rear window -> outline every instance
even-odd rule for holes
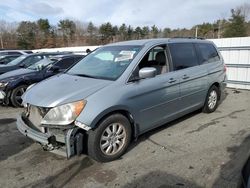
[[[220,59],[220,58],[217,51],[213,45],[211,44],[200,43],[196,44],[196,45],[200,52],[200,57],[201,55],[200,60],[201,64],[209,63],[219,61]]]
[[[191,43],[172,43],[170,44],[169,45],[170,51],[174,68],[174,70],[179,70],[191,67],[196,66],[198,65],[198,61],[195,49],[193,44]]]

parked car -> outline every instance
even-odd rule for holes
[[[6,56],[1,56],[0,59],[0,66],[1,64],[5,65],[12,61],[21,55],[4,55]]]
[[[10,55],[20,55],[18,56],[22,55],[34,53],[32,51],[28,50],[3,50],[1,51],[0,52],[0,58],[1,56]]]
[[[22,107],[22,101],[21,97],[27,88],[30,85],[41,81],[49,77],[64,71],[73,65],[85,56],[80,55],[76,55],[70,54],[72,55],[62,55],[49,58],[45,58],[26,68],[23,68],[8,72],[4,74],[0,75],[0,99],[3,104],[7,105],[11,102],[14,107]]]
[[[153,39],[149,40],[143,40],[129,41],[111,44],[101,47],[87,56],[63,74],[55,76],[37,84],[26,91],[22,98],[26,109],[17,119],[17,128],[24,135],[42,144],[44,149],[56,151],[63,148],[68,158],[76,154],[81,154],[85,147],[89,156],[96,160],[104,162],[115,160],[125,152],[131,140],[152,129],[165,124],[195,110],[200,109],[207,113],[215,112],[222,92],[226,85],[226,71],[223,59],[213,43],[205,40],[195,39]]]
[[[23,55],[10,62],[6,65],[0,65],[0,74],[1,74],[14,70],[22,68],[25,68],[37,62],[46,57],[49,57],[59,55],[63,53],[35,53],[37,54],[33,54]]]

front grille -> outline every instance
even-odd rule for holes
[[[45,128],[40,126],[41,124],[41,122],[43,118],[47,112],[47,109],[45,108],[43,108],[31,105],[27,105],[27,107],[25,111],[25,114],[27,118],[34,127],[40,131],[44,133],[45,133]]]

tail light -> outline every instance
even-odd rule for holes
[[[223,71],[226,72],[227,70],[226,64],[224,64],[224,68]]]

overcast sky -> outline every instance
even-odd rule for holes
[[[42,18],[48,18],[51,23],[56,24],[58,20],[66,18],[87,22],[91,21],[97,25],[106,22],[110,22],[113,24],[121,25],[123,23],[134,26],[156,25],[161,28],[169,27],[172,28],[181,28],[185,27],[190,28],[191,26],[205,22],[213,22],[218,19],[230,17],[230,10],[249,1],[243,0],[165,0],[88,0],[0,0],[0,19],[8,21],[18,21],[29,20],[33,21]]]

